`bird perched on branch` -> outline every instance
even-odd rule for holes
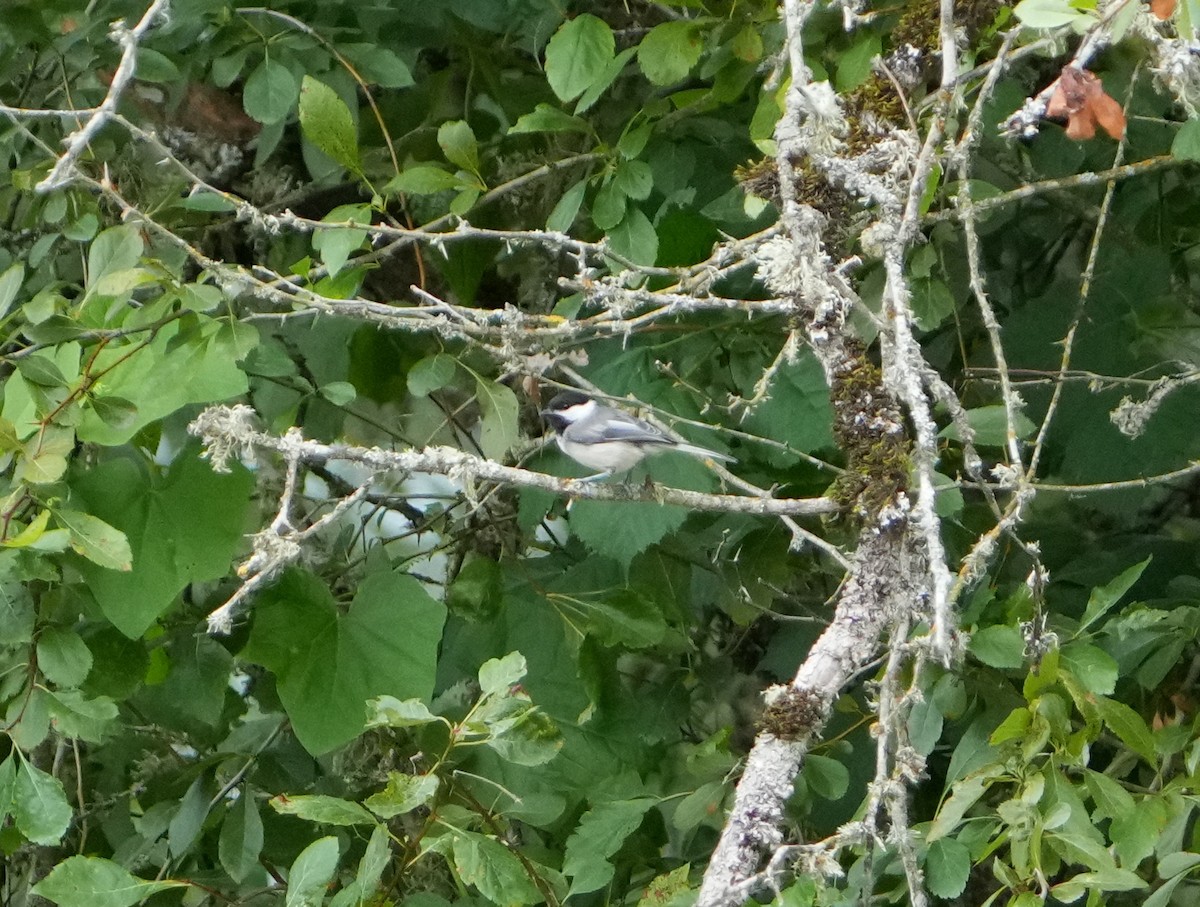
[[[677,441],[655,426],[615,408],[605,406],[578,391],[564,391],[553,397],[540,414],[555,431],[558,446],[568,457],[589,468],[602,470],[595,475],[586,477],[583,481],[592,481],[630,470],[648,455],[674,451],[705,459],[735,462],[733,457],[710,449]]]

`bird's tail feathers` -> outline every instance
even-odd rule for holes
[[[709,458],[728,463],[732,463],[737,462],[735,457],[706,448],[685,443],[680,443],[670,449],[704,458]]]

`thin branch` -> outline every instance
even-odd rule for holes
[[[113,25],[111,36],[122,48],[122,56],[112,78],[108,92],[102,103],[90,115],[84,124],[67,139],[67,150],[57,161],[48,175],[34,187],[36,192],[45,193],[71,184],[78,159],[91,140],[115,113],[122,93],[134,76],[139,43],[161,15],[165,17],[170,0],[154,0],[132,31],[120,22]]]

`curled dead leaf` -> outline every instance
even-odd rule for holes
[[[1177,0],[1150,0],[1149,6],[1153,15],[1160,21],[1165,21],[1173,16],[1177,6]]]
[[[1066,65],[1061,73],[1046,109],[1046,115],[1055,118],[1067,118],[1066,135],[1075,140],[1093,139],[1098,125],[1114,139],[1121,139],[1125,134],[1126,118],[1120,104],[1105,92],[1099,78],[1091,72]]]

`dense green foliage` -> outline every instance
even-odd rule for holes
[[[178,2],[137,36],[137,71],[111,117],[45,186],[70,136],[119,81],[123,41],[150,5],[142,0],[11,0],[0,17],[3,184],[0,188],[0,465],[0,799],[3,903],[120,906],[137,903],[442,904],[690,904],[721,831],[768,683],[787,683],[830,618],[849,556],[879,503],[791,529],[776,517],[659,502],[636,470],[629,501],[575,499],[530,484],[384,470],[364,462],[233,448],[227,469],[187,429],[208,404],[247,403],[265,434],[394,451],[444,446],[559,477],[582,474],[541,438],[538,406],[561,384],[630,398],[696,442],[732,452],[743,487],[698,461],[666,456],[648,466],[655,483],[706,493],[893,498],[893,477],[859,469],[827,382],[766,262],[782,206],[773,155],[789,77],[785,28],[771,2],[559,3],[543,0],[326,3],[296,0],[241,11],[225,0]],[[982,91],[975,146],[940,155],[921,198],[921,237],[903,261],[922,353],[965,412],[937,408],[941,522],[963,652],[947,665],[911,651],[837,691],[832,717],[806,755],[785,817],[787,841],[825,841],[899,777],[911,826],[830,845],[828,861],[761,896],[787,906],[919,902],[902,866],[906,839],[932,896],[961,904],[1191,904],[1200,895],[1197,503],[1200,234],[1197,3],[1184,1],[1163,24],[1141,4],[993,3],[957,3],[962,69],[946,130],[957,141]],[[936,119],[938,6],[878,3],[848,31],[841,7],[819,6],[804,23],[804,62],[837,91],[849,118],[846,159],[889,134]],[[890,315],[872,204],[811,167],[792,195],[827,216],[823,239],[865,303],[850,324],[865,362],[879,362]],[[1059,76],[1081,34],[1102,27],[1113,43],[1088,63],[1100,131],[1084,139],[1078,109],[1020,139],[1001,124]],[[871,66],[910,44],[927,56],[913,80]],[[904,692],[882,736],[876,711],[884,675]],[[999,326],[992,332],[970,285],[973,256]],[[205,616],[234,598],[231,633],[207,633]],[[1109,138],[1104,97],[1125,108],[1126,137]],[[1181,35],[1179,72],[1164,65],[1170,35]],[[924,636],[928,615],[912,602],[912,639]],[[898,742],[877,778],[878,738]],[[1012,476],[1029,469],[1017,520]],[[983,87],[1002,45],[1006,68]],[[793,545],[805,530],[826,547]]]

